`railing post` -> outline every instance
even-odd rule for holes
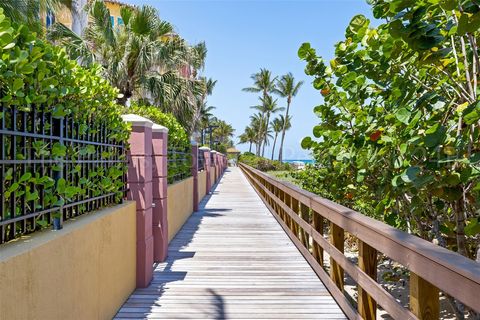
[[[192,161],[192,171],[193,181],[193,210],[194,212],[198,211],[198,180],[198,146],[196,142],[192,141],[191,147]]]
[[[377,250],[376,250],[364,242],[358,239],[358,266],[368,275],[377,282]],[[377,304],[375,300],[360,286],[358,286],[358,310],[363,319],[370,320],[376,319],[376,314]]]
[[[155,123],[152,128],[152,148],[153,170],[152,181],[153,185],[152,189],[153,195],[153,203],[154,203],[152,220],[154,241],[154,262],[163,262],[166,258],[168,250],[168,223],[167,218],[168,214],[167,197],[167,178],[168,174],[167,171],[168,153],[167,149],[168,143],[168,129]]]
[[[308,223],[309,223],[309,216],[310,210],[308,206],[303,203],[300,203],[300,215],[303,220]],[[301,236],[301,240],[306,248],[309,249],[310,249],[310,242],[308,233],[302,228],[300,227]]]
[[[331,243],[340,251],[344,254],[344,230],[340,227],[333,223],[330,223],[330,235]],[[344,288],[344,271],[333,258],[330,258],[331,272],[331,278],[340,290],[343,292]]]
[[[316,230],[319,234],[323,236],[324,234],[323,230],[324,228],[324,224],[323,217],[317,212],[312,210],[312,222],[314,230]],[[313,241],[313,255],[317,262],[323,267],[324,265],[324,253],[323,249],[317,242]]]
[[[210,149],[207,147],[200,147],[199,150],[203,152],[204,152],[204,168],[206,176],[206,194],[209,194],[211,187],[211,181],[210,174],[211,170],[210,161]]]
[[[137,206],[136,215],[137,242],[136,281],[137,287],[142,288],[147,287],[151,280],[153,275],[153,248],[154,246],[152,228],[152,127],[153,123],[148,119],[132,114],[122,116],[123,120],[131,124],[132,128],[129,140],[130,148],[127,155],[129,163],[127,177],[128,188],[127,199],[136,201]]]
[[[425,319],[439,319],[440,315],[439,296],[439,289],[427,281],[410,271],[410,309],[420,320]]]

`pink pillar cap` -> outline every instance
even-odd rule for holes
[[[150,120],[141,116],[134,114],[127,114],[121,116],[124,122],[128,122],[129,123],[133,126],[150,127],[154,126],[153,125],[153,122]]]
[[[152,130],[152,132],[155,132],[168,133],[169,129],[165,127],[155,123],[153,123]]]

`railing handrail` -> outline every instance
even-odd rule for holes
[[[255,174],[272,185],[293,197],[298,201],[375,249],[403,265],[415,274],[429,282],[444,292],[449,294],[480,313],[480,303],[474,292],[480,292],[480,264],[459,254],[402,231],[343,206],[302,189],[288,182],[278,180],[265,173],[244,164],[240,164],[241,168]]]

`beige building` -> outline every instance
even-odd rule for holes
[[[110,12],[110,17],[112,26],[118,26],[123,24],[123,21],[121,17],[120,10],[123,6],[135,7],[131,5],[120,1],[114,0],[104,0],[106,6]],[[54,15],[52,14],[48,14],[43,18],[46,26],[48,27],[55,22],[59,22],[70,28],[72,27],[72,19],[70,10],[64,9]]]

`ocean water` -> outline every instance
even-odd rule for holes
[[[310,159],[290,159],[292,160],[288,159],[290,160],[283,160],[283,162],[288,163],[299,162],[303,162],[305,164],[313,164],[314,162],[314,160]]]

